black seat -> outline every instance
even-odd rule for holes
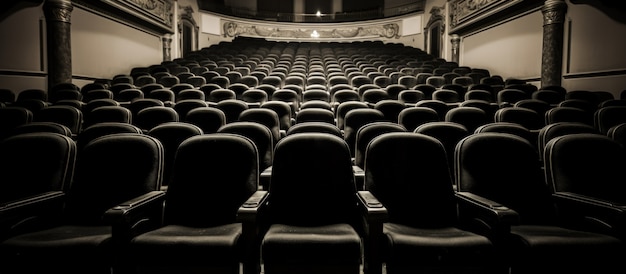
[[[143,134],[112,134],[95,139],[84,147],[77,164],[76,175],[66,198],[61,216],[32,228],[32,232],[25,233],[10,238],[0,244],[0,249],[5,260],[2,266],[8,269],[2,273],[39,273],[51,271],[62,273],[111,273],[112,269],[121,268],[119,258],[124,257],[125,251],[124,244],[132,234],[130,228],[140,229],[136,225],[139,221],[143,224],[149,224],[149,216],[158,216],[161,207],[158,202],[154,211],[148,210],[147,201],[158,201],[166,193],[158,191],[162,181],[163,167],[163,148],[157,139]],[[146,215],[133,212],[139,208],[151,214]],[[78,263],[63,263],[70,257]],[[112,240],[114,234],[118,240]]]
[[[62,198],[69,188],[73,178],[77,152],[76,143],[68,136],[50,132],[17,133],[0,141],[0,150],[2,154],[0,158],[0,165],[3,175],[2,181],[4,189],[0,193],[0,242],[8,237],[28,231],[29,225],[44,221],[63,207]],[[31,202],[32,206],[24,206]]]
[[[622,218],[626,212],[622,206],[626,203],[624,184],[625,173],[623,168],[626,164],[626,152],[623,145],[609,137],[600,134],[586,133],[560,135],[547,143],[544,151],[545,167],[547,182],[556,200],[558,209],[573,222],[587,224],[587,228],[597,232],[609,234],[622,239],[626,239],[626,224]]]
[[[163,218],[163,223],[160,227],[134,237],[131,242],[129,252],[134,255],[130,259],[139,273],[156,273],[176,272],[195,273],[200,270],[209,273],[239,273],[240,262],[249,262],[243,258],[247,253],[243,251],[244,243],[242,224],[237,221],[237,209],[257,190],[258,178],[256,148],[250,139],[236,135],[215,133],[192,137],[181,143],[176,152],[176,158],[173,166],[174,174],[168,188]]]
[[[264,214],[258,217],[267,221],[262,230],[261,250],[264,273],[359,273],[361,259],[360,218],[357,205],[357,195],[348,145],[339,137],[324,133],[291,134],[280,141],[275,149],[273,169],[266,206]]]
[[[500,260],[494,247],[488,238],[467,230],[468,224],[459,222],[456,208],[457,204],[452,186],[451,173],[448,167],[445,148],[436,138],[421,134],[396,132],[382,134],[371,141],[367,147],[365,159],[365,189],[370,191],[382,204],[387,209],[389,218],[384,224],[381,248],[379,252],[382,256],[381,260],[386,262],[386,273],[507,273],[508,269]]]
[[[478,218],[483,225],[484,231],[501,250],[511,267],[511,273],[594,272],[610,273],[620,259],[616,261],[613,257],[624,245],[619,239],[603,234],[577,230],[580,226],[564,222],[564,216],[557,211],[542,170],[536,150],[531,143],[521,137],[506,133],[481,133],[471,135],[460,141],[456,148],[455,154],[457,193],[464,201],[460,205],[461,217],[470,219]],[[487,216],[499,216],[494,219]]]

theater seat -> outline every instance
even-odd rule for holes
[[[347,144],[339,137],[324,133],[290,134],[279,142],[275,149],[273,169],[267,201],[259,211],[265,213],[258,217],[268,221],[262,227],[261,248],[262,260],[264,264],[264,273],[270,274],[277,273],[359,273],[361,258],[360,217],[357,205],[357,192],[355,186],[349,150]]]
[[[166,194],[158,190],[162,182],[163,166],[163,148],[157,139],[143,134],[112,134],[95,139],[84,147],[78,160],[74,180],[69,189],[63,210],[58,218],[31,228],[32,232],[21,234],[10,238],[0,244],[0,251],[3,258],[2,273],[43,273],[52,271],[59,273],[111,273],[112,269],[120,269],[119,260],[127,252],[122,247],[132,233],[137,233],[143,225],[137,227],[137,223],[150,224],[150,217],[159,216],[161,207],[158,202],[153,211],[149,210],[148,201],[158,201]],[[146,210],[142,215],[136,210]]]
[[[508,273],[508,269],[499,257],[494,246],[488,238],[467,230],[468,224],[460,223],[456,210],[457,204],[453,189],[444,146],[435,138],[422,134],[395,132],[380,135],[372,140],[367,147],[365,159],[365,189],[370,191],[387,209],[389,218],[383,227],[382,248],[379,252],[386,265],[386,273]]]
[[[623,168],[626,164],[626,152],[621,144],[607,136],[590,133],[580,133],[559,136],[554,138],[547,143],[544,153],[545,167],[547,182],[556,200],[558,209],[573,222],[586,224],[586,227],[595,231],[626,239],[626,224],[623,220],[626,213],[623,206],[626,202],[624,195],[625,191],[623,182],[626,177]]]
[[[25,231],[29,224],[40,222],[51,215],[49,213],[60,210],[62,206],[62,199],[72,182],[77,152],[76,144],[70,136],[49,132],[37,132],[33,133],[21,133],[8,137],[0,142],[0,169],[2,173],[2,190],[0,194],[0,241]],[[29,201],[33,206],[27,206]]]
[[[240,262],[244,262],[244,238],[242,234],[242,224],[237,221],[237,210],[257,190],[258,176],[257,152],[254,144],[249,139],[237,135],[222,133],[215,133],[192,137],[181,143],[176,153],[177,157],[174,163],[174,176],[168,187],[162,226],[134,237],[130,243],[130,263],[137,269],[137,273],[219,273],[239,273]]]
[[[612,236],[583,230],[581,223],[564,222],[567,218],[556,208],[539,162],[537,152],[531,143],[521,137],[506,133],[491,133],[487,132],[468,136],[460,141],[456,148],[455,154],[457,194],[461,199],[459,209],[463,218],[474,219],[476,224],[483,224],[482,233],[489,236],[498,247],[511,268],[511,273],[571,273],[575,272],[600,273],[617,273],[623,257],[619,251],[624,247],[622,241]]]

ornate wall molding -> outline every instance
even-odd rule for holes
[[[281,26],[267,25],[261,25],[253,23],[242,22],[238,22],[230,20],[222,20],[223,32],[223,37],[234,37],[241,36],[266,38],[276,40],[296,40],[300,41],[305,40],[345,40],[369,38],[380,39],[397,39],[401,36],[399,31],[401,22],[386,22],[365,26],[354,26],[354,25],[339,27],[334,27],[319,25]]]
[[[73,0],[75,4],[101,13],[108,16],[121,20],[127,23],[132,23],[144,28],[155,30],[160,33],[174,33],[174,0],[85,0]]]
[[[449,17],[450,17],[449,25],[450,25],[449,33],[458,33],[466,29],[476,29],[480,25],[491,22],[496,22],[502,19],[519,14],[530,8],[536,7],[542,5],[544,0],[448,0],[450,9]]]

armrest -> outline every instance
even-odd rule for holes
[[[626,233],[626,206],[609,201],[575,193],[567,192],[557,192],[552,195],[559,211],[560,217],[574,225],[581,225],[585,228],[599,232],[613,234],[622,234]]]
[[[10,234],[20,230],[21,228],[30,226],[36,224],[37,222],[48,218],[53,219],[62,213],[66,195],[63,191],[51,191],[8,202],[0,205],[0,229],[3,234]]]
[[[388,219],[388,211],[380,201],[369,191],[357,191],[357,200],[365,221],[364,252],[365,259],[364,272],[370,274],[378,274],[382,272],[382,264],[383,260],[382,255],[383,225]]]
[[[492,236],[502,235],[509,232],[511,225],[519,224],[519,216],[517,212],[503,205],[496,202],[475,194],[467,192],[455,192],[459,206],[459,213],[461,220],[466,221],[470,228],[472,230],[483,235]]]
[[[131,237],[149,229],[148,225],[155,226],[161,222],[162,217],[163,205],[166,193],[165,191],[152,191],[145,194],[129,200],[107,210],[104,215],[104,219],[112,225],[112,231],[114,238],[125,240]]]
[[[260,243],[260,233],[259,214],[263,208],[269,195],[268,191],[258,190],[249,197],[239,208],[237,214],[237,221],[242,222],[242,237],[244,244],[244,254],[243,272],[246,274],[259,273],[261,269],[260,266],[260,250],[258,247]]]
[[[19,210],[23,208],[27,208],[33,206],[37,206],[46,205],[50,203],[59,202],[63,201],[65,197],[65,193],[61,191],[50,191],[21,199],[7,202],[0,205],[0,214],[3,216],[12,212],[12,211]]]
[[[369,223],[373,222],[380,223],[387,221],[388,217],[388,213],[386,208],[384,206],[371,192],[367,191],[358,191],[357,194],[359,204],[362,210],[363,209],[368,222]]]
[[[242,205],[238,210],[237,215],[237,220],[245,224],[245,223],[256,222],[257,216],[258,211],[263,208],[263,206],[269,195],[268,191],[258,190],[249,197]]]

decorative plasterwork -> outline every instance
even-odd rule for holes
[[[334,27],[306,25],[290,27],[281,27],[269,25],[258,25],[251,23],[238,22],[227,20],[222,21],[224,37],[234,37],[238,36],[257,37],[285,40],[309,40],[332,39],[334,40],[362,38],[378,38],[395,39],[400,38],[400,23],[390,22],[367,26],[356,26]]]
[[[450,26],[452,30],[459,28],[485,18],[522,1],[523,0],[449,0],[450,12]]]
[[[157,25],[167,29],[173,29],[173,16],[174,12],[173,5],[171,0],[100,0],[110,5],[114,6],[130,14],[135,16],[139,19],[155,25]]]

